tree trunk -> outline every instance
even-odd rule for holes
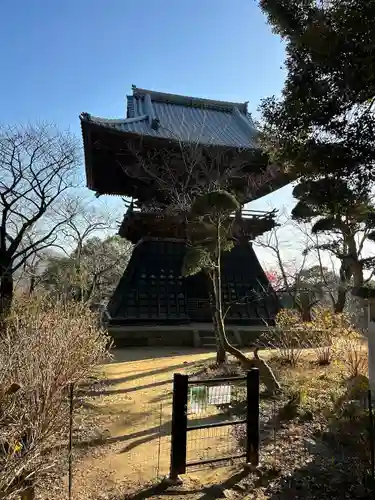
[[[9,265],[0,265],[0,317],[5,317],[9,314],[11,307],[13,298],[14,290],[13,271],[10,263]]]
[[[262,382],[266,385],[267,389],[270,393],[274,393],[280,390],[280,385],[268,364],[263,360],[254,355],[254,359],[250,360],[239,350],[229,343],[226,335],[222,309],[221,269],[220,258],[221,254],[220,247],[220,240],[218,237],[218,254],[215,268],[211,272],[211,277],[213,285],[214,298],[215,302],[215,308],[214,323],[216,327],[217,342],[220,347],[220,355],[227,352],[236,358],[243,366],[246,371],[254,367],[258,368],[261,376]],[[219,349],[217,357],[219,358]]]
[[[214,277],[208,273],[207,276],[208,287],[211,312],[212,315],[213,329],[215,336],[217,352],[217,358],[216,360],[218,364],[222,364],[226,362],[226,353],[223,342],[221,342],[220,338],[220,334],[218,330],[218,324],[216,319],[217,315],[216,313],[217,307],[214,281]]]
[[[217,347],[217,353],[216,360],[217,364],[225,364],[227,361],[227,357],[225,349],[221,344],[218,344]]]
[[[219,364],[223,364],[227,362],[226,348],[225,343],[225,331],[221,325],[220,324],[220,315],[216,313],[214,317],[215,317],[214,323],[217,334],[216,333],[217,351],[217,363]]]
[[[347,237],[347,246],[349,251],[350,259],[348,262],[348,268],[350,275],[353,279],[354,288],[358,288],[364,285],[363,267],[359,260],[357,246],[354,236]],[[366,335],[368,330],[367,319],[367,311],[365,306],[365,302],[362,298],[352,295],[353,310],[352,314],[355,325],[359,331]]]
[[[31,297],[35,290],[36,286],[36,280],[35,275],[30,276],[29,289],[28,293],[29,297]]]
[[[296,300],[296,305],[301,315],[302,322],[310,322],[312,321],[311,312],[311,304],[310,299],[309,292],[303,291],[301,291],[299,296]]]
[[[213,310],[213,324],[215,333],[217,348],[217,363],[221,364],[227,361],[225,346],[225,330],[224,323],[222,318],[221,297],[221,289],[220,282],[218,279],[218,271],[215,269],[212,273],[213,297],[214,301]]]
[[[220,327],[216,316],[217,316],[214,312],[213,318],[214,330],[216,334],[215,337],[216,337],[217,353],[216,360],[218,364],[223,364],[227,362],[227,357],[225,348],[225,344],[222,332],[220,331]],[[225,336],[225,331],[224,334]]]
[[[354,235],[350,235],[346,237],[346,244],[349,252],[349,258],[348,263],[349,267],[348,271],[349,271],[353,278],[354,283],[354,287],[359,287],[363,286],[364,277],[363,274],[363,267],[359,260],[358,250],[356,241]]]
[[[337,295],[337,299],[334,303],[334,312],[338,314],[343,312],[346,304],[347,292],[348,283],[351,277],[351,272],[347,265],[344,261],[341,261],[340,269],[339,273],[340,279],[338,286]]]
[[[311,322],[312,320],[310,307],[305,304],[306,305],[302,306],[301,312],[302,318],[302,322]]]
[[[345,307],[346,301],[346,296],[347,290],[346,292],[346,287],[339,285],[338,289],[337,298],[337,299],[334,304],[334,312],[335,314],[339,314],[343,312]]]

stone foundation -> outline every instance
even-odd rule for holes
[[[108,331],[115,341],[115,345],[132,347],[151,346],[186,347],[206,347],[203,341],[208,331],[213,334],[212,325],[192,324],[191,325],[159,326],[109,326]],[[249,347],[253,346],[264,331],[261,327],[240,327],[232,328],[228,325],[227,332],[229,341],[240,347]]]

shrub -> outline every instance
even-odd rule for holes
[[[0,498],[14,499],[30,481],[34,484],[47,471],[53,467],[55,460],[54,456],[50,451],[52,447],[60,442],[68,427],[69,421],[67,398],[69,386],[73,383],[77,385],[89,376],[95,365],[104,360],[108,353],[108,337],[98,326],[97,316],[83,304],[54,302],[47,299],[38,298],[27,301],[16,301],[6,322],[0,340]]]
[[[281,359],[293,366],[297,364],[302,354],[304,348],[312,348],[318,365],[329,365],[334,357],[344,364],[349,372],[350,376],[355,376],[366,368],[367,361],[364,348],[360,343],[361,335],[355,331],[351,323],[350,316],[344,313],[336,314],[327,308],[317,307],[312,310],[312,320],[308,322],[301,322],[298,312],[286,309],[279,312],[276,319],[276,330],[269,335],[273,341],[268,343],[277,348]]]
[[[276,321],[276,328],[264,336],[264,341],[267,346],[276,349],[281,362],[288,364],[292,366],[296,366],[303,352],[302,349],[308,347],[308,345],[304,331],[306,325],[301,323],[299,312],[291,309],[283,309],[277,314]]]
[[[305,326],[309,340],[310,347],[314,349],[317,363],[322,366],[330,364],[333,358],[334,352],[335,339],[344,333],[343,331],[345,323],[345,320],[342,314],[336,314],[331,310],[327,308],[317,307],[312,310],[312,322],[305,324]]]
[[[360,375],[367,375],[368,371],[368,360],[367,349],[363,342],[363,338],[361,334],[349,326],[342,332],[342,335],[336,339],[335,346],[335,356],[337,360],[342,366],[345,373],[349,378],[354,378]]]

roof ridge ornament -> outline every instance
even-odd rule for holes
[[[191,107],[198,107],[231,112],[233,107],[237,107],[241,113],[246,114],[247,112],[247,106],[248,102],[243,103],[217,100],[198,97],[193,97],[180,94],[175,94],[162,92],[139,88],[132,86],[133,98],[145,99],[148,94],[153,102],[167,103]]]

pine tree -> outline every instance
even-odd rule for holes
[[[301,182],[294,190],[294,195],[298,201],[292,212],[293,218],[300,221],[313,222],[312,230],[313,234],[329,234],[329,242],[318,245],[319,249],[330,251],[340,262],[340,280],[337,299],[335,306],[335,312],[342,312],[345,306],[346,294],[349,286],[360,287],[364,284],[364,271],[375,268],[375,257],[363,258],[362,253],[366,241],[375,241],[375,207],[369,195],[356,193],[351,188],[346,180],[323,178],[322,179]]]
[[[264,0],[260,0],[260,4],[275,32],[281,36],[286,45],[286,56],[285,67],[287,74],[281,99],[271,98],[264,100],[261,107],[264,119],[263,136],[265,145],[274,158],[290,168],[296,176],[315,178],[328,175],[350,178],[351,186],[355,192],[369,192],[370,185],[374,178],[375,141],[373,140],[375,128],[374,104],[375,88],[375,27],[373,21],[375,14],[375,0]]]
[[[231,215],[240,209],[240,204],[234,195],[224,190],[208,192],[197,197],[193,203],[188,215],[188,230],[189,248],[183,263],[183,275],[188,276],[203,271],[207,276],[211,285],[211,302],[213,314],[213,322],[217,345],[217,363],[225,363],[227,351],[241,362],[244,367],[248,369],[254,366],[258,368],[263,381],[270,392],[275,392],[281,388],[268,364],[257,356],[257,351],[254,352],[254,359],[249,359],[239,350],[230,344],[227,338],[225,330],[223,305],[222,300],[222,282],[221,259],[224,252],[229,251],[233,248],[232,227],[234,219]]]
[[[375,176],[375,143],[374,139],[375,123],[374,107],[375,101],[375,27],[373,21],[375,14],[375,0],[260,0],[260,6],[266,14],[274,32],[281,36],[286,45],[286,79],[281,98],[270,97],[261,103],[262,118],[262,143],[275,162],[279,162],[288,168],[291,176],[301,181],[293,193],[299,201],[292,214],[297,219],[314,221],[313,233],[325,232],[333,237],[333,243],[324,247],[336,255],[341,261],[339,298],[336,310],[341,310],[345,301],[345,284],[352,280],[356,284],[363,283],[363,270],[374,265],[372,260],[361,259],[361,248],[365,241],[374,237],[374,208],[371,202],[371,193]],[[358,246],[355,242],[355,238],[359,233],[362,239]]]

